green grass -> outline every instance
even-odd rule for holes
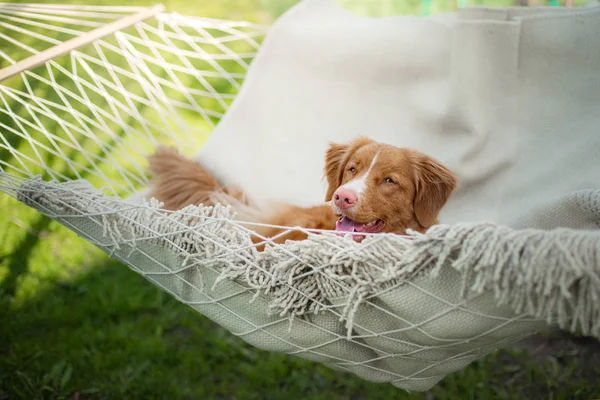
[[[406,399],[516,399],[520,398],[589,399],[600,396],[600,350],[595,342],[574,344],[571,338],[558,337],[549,341],[551,351],[533,356],[524,348],[516,348],[491,355],[448,377],[428,394],[412,394],[385,384],[375,384],[294,357],[257,350],[168,295],[59,224],[22,205],[6,195],[0,195],[0,360],[0,399]],[[169,10],[200,16],[269,22],[296,1],[292,0],[240,0],[192,2],[188,0],[170,0],[164,2]],[[420,13],[420,3],[407,1],[391,11],[416,14]],[[49,157],[48,163],[69,175],[68,164]],[[93,3],[140,5],[149,3],[141,0],[122,2],[112,0]],[[433,12],[444,11],[451,2],[434,2]],[[378,14],[382,9],[358,9],[363,14]],[[26,144],[9,137],[17,148],[25,148]],[[0,160],[8,160],[11,155],[0,150]],[[15,104],[16,113],[24,111]]]

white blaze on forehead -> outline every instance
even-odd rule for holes
[[[354,192],[358,195],[364,192],[366,188],[366,181],[372,169],[375,164],[379,154],[379,152],[377,152],[370,165],[366,173],[360,177],[354,179],[341,186],[341,188],[350,190]]]

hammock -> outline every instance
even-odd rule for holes
[[[0,6],[0,190],[62,223],[180,300],[258,348],[296,355],[376,382],[388,382],[408,390],[423,391],[474,360],[536,332],[558,327],[600,339],[600,138],[599,134],[600,52],[600,8],[464,8],[455,13],[424,17],[369,18],[357,16],[326,0],[304,0],[267,29],[251,23],[214,20],[163,13],[160,6],[148,8],[4,4]],[[423,234],[369,236],[361,243],[325,232],[310,232],[307,240],[255,250],[248,233],[227,207],[193,205],[172,214],[161,211],[159,202],[145,197],[149,184],[144,157],[159,143],[176,145],[186,154],[199,157],[222,181],[243,185],[256,200],[277,198],[307,204],[322,201],[321,169],[327,141],[345,141],[359,134],[429,153],[457,172],[462,184],[441,214],[442,223]]]

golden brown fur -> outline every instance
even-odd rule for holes
[[[181,155],[173,148],[159,147],[155,153],[148,158],[150,167],[153,174],[153,186],[150,196],[164,203],[162,208],[173,211],[181,209],[191,204],[197,205],[202,204],[206,206],[214,205],[216,199],[220,199],[224,202],[233,204],[237,201],[243,205],[250,206],[243,192],[236,187],[226,187],[220,184],[215,177],[199,164]],[[302,227],[307,229],[328,230],[335,229],[336,217],[330,205],[323,205],[307,208],[298,207],[291,205],[276,205],[277,212],[259,219],[252,216],[242,207],[237,207],[243,221],[286,227]],[[282,243],[288,240],[306,240],[307,234],[300,231],[292,231],[282,236],[273,238],[283,232],[281,228],[249,225],[258,235],[252,235],[253,243],[259,243],[263,241],[262,237],[271,238],[277,243]]]
[[[408,228],[423,232],[437,222],[437,215],[456,186],[457,180],[453,173],[434,159],[417,151],[379,143],[367,138],[359,138],[345,144],[331,144],[325,156],[325,174],[328,184],[326,203],[312,207],[300,207],[288,204],[274,205],[268,213],[249,203],[242,190],[235,187],[224,187],[212,174],[199,164],[178,154],[174,149],[161,147],[149,158],[150,168],[154,175],[153,189],[151,195],[164,203],[164,209],[177,210],[191,204],[212,205],[216,202],[229,203],[239,214],[239,219],[243,221],[287,227],[300,227],[308,229],[336,230],[336,222],[342,214],[361,224],[380,219],[386,222],[381,232],[405,233]],[[355,206],[346,210],[337,209],[330,202],[337,189],[352,181],[366,176],[364,187]],[[289,240],[304,240],[308,235],[300,231],[293,231],[281,236],[282,228],[246,225],[259,236],[253,235],[253,243],[263,242],[261,237],[270,238],[278,244]],[[376,156],[376,162],[370,167]]]
[[[159,147],[155,153],[148,158],[150,169],[153,174],[154,181],[151,196],[164,203],[163,208],[169,210],[178,210],[192,204],[212,205],[212,197],[215,192],[220,191],[228,194],[247,204],[243,191],[235,187],[225,187],[218,182],[216,178],[201,165],[189,159],[182,156],[174,148]]]

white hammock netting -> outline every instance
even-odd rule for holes
[[[78,233],[155,284],[258,348],[286,353],[317,361],[372,381],[387,382],[409,390],[427,390],[444,377],[484,355],[553,325],[600,338],[600,240],[596,231],[566,229],[518,229],[480,222],[436,226],[424,235],[375,235],[358,244],[349,238],[310,232],[309,240],[269,246],[263,253],[254,248],[247,229],[241,226],[227,208],[191,206],[172,214],[163,213],[155,200],[141,201],[134,196],[149,185],[145,158],[159,143],[175,145],[188,155],[194,155],[229,108],[268,29],[249,23],[193,18],[144,8],[0,4],[0,68],[6,68],[75,38],[88,38],[109,27],[91,42],[42,61],[3,80],[0,85],[0,189]],[[576,199],[588,220],[600,220],[600,196],[598,190],[578,191]]]

